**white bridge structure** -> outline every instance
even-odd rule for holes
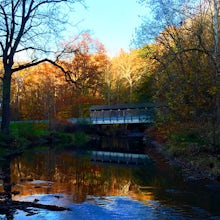
[[[85,122],[96,125],[101,125],[122,124],[141,124],[145,123],[149,124],[154,123],[154,120],[156,115],[159,111],[164,114],[166,110],[166,107],[161,105],[162,104],[154,103],[131,103],[129,104],[105,105],[99,105],[90,107],[90,117],[86,118],[75,118],[67,119],[71,122],[76,123]]]
[[[154,123],[154,119],[157,111],[161,108],[161,104],[153,103],[128,103],[130,104],[126,104],[108,105],[94,106],[90,107],[90,119],[92,124],[122,124],[141,123]]]

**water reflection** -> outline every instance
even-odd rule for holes
[[[86,200],[87,195],[102,196],[122,196],[130,194],[130,195],[135,196],[139,191],[139,187],[138,182],[142,182],[138,178],[138,174],[139,168],[122,166],[102,166],[90,163],[89,155],[82,155],[78,156],[71,152],[57,152],[48,148],[45,153],[30,154],[14,159],[11,165],[11,179],[16,184],[14,188],[22,194],[19,195],[48,194],[56,193],[67,194],[72,194],[72,201],[77,202],[82,202]],[[35,181],[37,180],[45,180],[43,181]]]
[[[110,151],[128,152],[137,153],[143,153],[145,150],[145,148],[142,142],[142,139],[140,138],[128,137],[124,138],[110,137],[102,137],[98,140],[100,141],[96,143],[96,148],[98,147],[103,150]]]
[[[12,201],[12,196],[13,192],[12,192],[11,173],[11,167],[10,169],[11,162],[11,158],[9,157],[5,159],[1,165],[0,185],[0,202],[2,201],[6,201],[7,205],[10,206]],[[15,210],[11,209],[13,210],[8,209],[1,204],[0,210],[0,214],[4,214],[7,220],[11,219],[9,220],[13,219],[13,216],[15,212]]]
[[[1,191],[9,192],[14,191],[21,193],[12,197],[13,200],[27,200],[46,203],[47,204],[59,204],[59,206],[67,206],[74,210],[78,207],[85,209],[89,207],[88,213],[92,213],[97,217],[98,215],[95,210],[99,208],[106,211],[110,209],[119,214],[124,213],[129,206],[132,211],[138,210],[142,214],[137,218],[136,213],[133,213],[133,219],[160,219],[165,212],[169,217],[163,219],[169,219],[174,216],[184,219],[200,219],[201,216],[208,218],[212,216],[209,212],[219,216],[220,191],[218,187],[214,190],[198,183],[190,184],[184,183],[180,174],[176,168],[168,166],[161,161],[156,167],[152,160],[149,160],[146,166],[122,166],[110,164],[95,164],[90,162],[90,154],[80,153],[70,150],[64,150],[47,147],[38,147],[12,160],[8,160],[2,167],[8,174],[0,186]],[[139,142],[135,142],[136,146],[128,147],[134,149],[140,147]],[[109,139],[102,149],[106,150],[109,143]],[[144,213],[148,216],[154,216],[151,218],[143,218]],[[73,216],[65,219],[74,219]],[[122,219],[113,217],[112,219]]]

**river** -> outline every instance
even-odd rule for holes
[[[75,151],[70,148],[40,146],[32,149],[17,157],[10,161],[10,177],[12,185],[12,191],[20,193],[15,195],[11,199],[21,201],[32,201],[43,204],[48,204],[65,207],[69,207],[70,211],[51,211],[43,209],[34,208],[30,208],[26,211],[16,210],[10,218],[3,213],[0,213],[0,219],[22,219],[79,220],[83,219],[88,220],[116,220],[118,219],[131,220],[188,219],[211,219],[215,220],[220,219],[220,184],[209,182],[184,182],[180,170],[176,167],[171,166],[162,160],[155,161],[155,154],[151,151],[139,141],[129,141],[126,139],[117,139],[110,138],[101,140],[101,145],[99,150],[141,153],[149,152],[149,156],[143,165],[91,162],[91,152],[79,151]],[[3,191],[3,185],[0,181],[0,191]]]

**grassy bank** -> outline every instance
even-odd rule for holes
[[[50,125],[47,123],[21,122],[15,123],[11,123],[10,128],[11,133],[7,135],[0,133],[0,155],[3,157],[17,152],[18,153],[24,151],[25,149],[33,147],[39,145],[48,145],[59,144],[59,146],[64,147],[78,148],[81,147],[87,143],[89,139],[88,135],[84,132],[81,125],[69,123],[65,121],[53,121]]]

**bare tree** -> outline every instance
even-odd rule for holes
[[[215,118],[216,120],[214,124],[214,137],[217,137],[216,136],[216,132],[220,123],[220,90],[219,92],[220,86],[220,68],[219,64],[220,60],[219,49],[219,18],[220,4],[219,0],[210,0],[210,4],[212,4],[213,8],[213,26],[214,44],[214,50],[213,57],[214,55],[215,66],[214,81],[215,85],[217,89],[216,100],[215,99],[216,105],[216,114]],[[214,138],[214,143],[216,143],[217,142],[216,138]]]
[[[53,43],[54,46],[57,35],[64,29],[64,25],[67,21],[68,14],[73,10],[73,3],[78,3],[84,0],[0,0],[0,56],[2,59],[3,67],[3,71],[1,76],[3,84],[2,118],[1,127],[1,131],[4,133],[9,133],[10,115],[10,99],[11,79],[13,73],[38,64],[44,62],[50,62],[58,66],[57,63],[47,58],[51,52],[50,47]],[[16,57],[26,57],[26,62],[19,63],[15,61]]]

